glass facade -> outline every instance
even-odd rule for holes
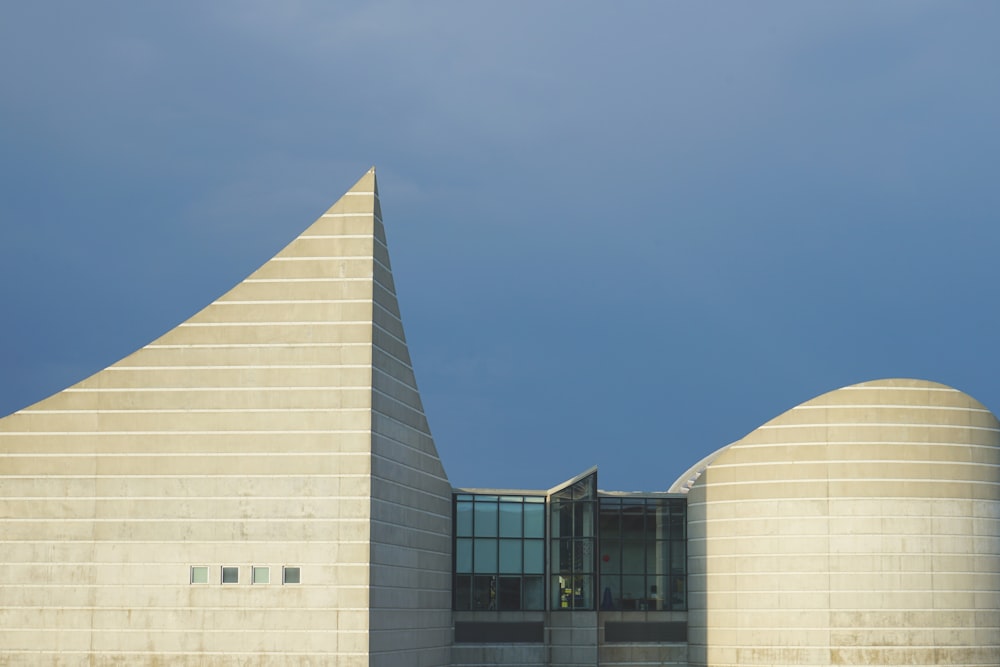
[[[513,611],[518,610],[543,610],[545,606],[544,586],[545,560],[545,498],[541,496],[456,494],[454,503],[455,535],[453,598],[455,610]]]
[[[686,499],[682,497],[627,495],[600,495],[597,491],[596,472],[552,492],[549,496],[460,493],[454,494],[454,609],[459,611],[580,610],[666,611],[686,609]],[[546,579],[549,583],[546,604]]]
[[[551,542],[551,564],[552,608],[566,610],[594,610],[595,570],[595,509],[597,495],[596,472],[552,494],[550,502],[550,514],[552,523]]]
[[[601,497],[599,509],[601,610],[686,610],[686,504],[684,499],[671,498],[627,497]]]

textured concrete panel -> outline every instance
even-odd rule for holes
[[[450,489],[424,418],[399,317],[374,174],[372,170],[305,232],[235,288],[160,338],[108,368],[47,399],[0,420],[0,591],[0,664],[340,665],[447,665],[450,660]],[[208,567],[208,584],[191,584],[191,566]],[[282,584],[283,566],[300,568],[300,583]],[[239,583],[222,584],[222,567],[237,568]],[[253,583],[254,568],[269,568],[268,583]]]
[[[942,385],[913,380],[887,380],[843,388],[798,406],[717,453],[689,492],[690,664],[715,666],[875,664],[1000,665],[1000,467],[1000,428],[995,417],[970,397]]]

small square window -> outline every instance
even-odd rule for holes
[[[239,580],[239,567],[222,567],[222,576],[221,580],[223,584],[236,584]]]
[[[283,584],[300,584],[300,567],[283,567]]]
[[[192,566],[190,569],[190,584],[208,584],[209,570],[208,566]]]
[[[256,566],[252,568],[252,584],[268,584],[270,580],[269,573],[269,567],[264,567]]]

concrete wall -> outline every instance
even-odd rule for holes
[[[1000,657],[1000,431],[996,418],[972,398],[945,386],[914,380],[888,380],[852,386],[818,397],[778,417],[720,453],[689,492],[690,658],[693,665],[733,666],[758,665],[999,665]]]
[[[546,641],[537,642],[497,641],[474,643],[456,643],[453,648],[452,657],[452,667],[493,667],[499,665],[506,667],[537,667],[549,664],[549,647]],[[546,626],[551,612],[539,611],[459,611],[455,613],[455,625],[462,623],[539,624]]]
[[[230,292],[158,340],[74,386],[0,421],[0,663],[63,665],[369,665],[369,654],[395,653],[393,664],[447,664],[450,639],[446,632],[449,523],[441,517],[450,495],[424,421],[414,426],[415,385],[400,327],[372,171],[296,240]],[[300,567],[301,584],[281,585],[282,566]],[[190,566],[208,566],[209,584],[190,584]],[[270,567],[270,584],[250,584],[253,566]],[[239,567],[239,584],[220,584],[222,566]],[[425,614],[391,615],[391,611],[420,605]],[[409,531],[389,531],[391,524],[408,524]]]
[[[666,642],[606,642],[606,623],[651,623],[664,622],[687,623],[688,615],[683,611],[601,611],[599,615],[599,664],[603,667],[646,667],[653,665],[660,667],[688,667],[688,645],[686,641]]]
[[[451,536],[451,487],[440,461],[423,410],[405,340],[379,212],[376,207],[375,239],[376,245],[373,364],[371,578],[370,643],[371,665],[390,667],[401,665],[437,666],[451,663],[452,625],[451,598],[452,551]]]
[[[597,612],[579,611],[553,611],[548,616],[547,636],[549,647],[549,665],[553,667],[583,667],[596,665],[598,660],[598,627]]]

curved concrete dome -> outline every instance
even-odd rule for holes
[[[696,463],[681,475],[668,489],[668,493],[688,493],[697,480],[709,465],[725,451],[735,443],[731,443],[716,450]]]
[[[1000,665],[1000,422],[976,400],[950,387],[925,381],[896,379],[863,383],[827,393],[790,410],[717,453],[689,491],[690,648],[692,665],[734,666],[739,665]]]

